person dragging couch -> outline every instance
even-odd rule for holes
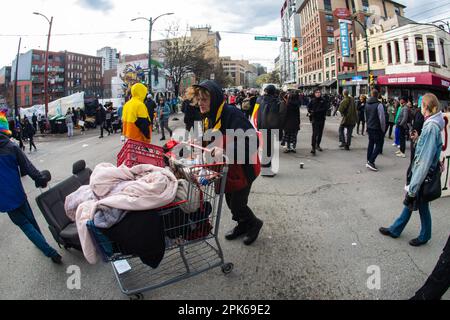
[[[14,224],[19,227],[33,244],[55,263],[60,264],[62,259],[55,249],[48,244],[41,231],[35,219],[31,208],[26,196],[21,180],[21,176],[29,175],[35,182],[36,187],[46,188],[49,178],[44,173],[37,170],[29,160],[21,149],[14,143],[10,141],[11,132],[4,111],[0,111],[0,181],[8,187],[2,190],[2,200],[0,203],[0,212],[6,212]]]

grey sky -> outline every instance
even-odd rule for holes
[[[280,42],[254,41],[254,35],[235,34],[224,31],[243,32],[270,35],[281,35],[280,11],[283,1],[279,0],[261,0],[256,2],[245,0],[182,0],[160,1],[126,0],[18,0],[14,1],[2,1],[2,12],[12,13],[3,16],[0,20],[0,39],[2,46],[0,53],[0,66],[10,65],[16,54],[19,35],[29,35],[22,38],[22,53],[31,49],[45,49],[48,24],[42,17],[31,15],[35,10],[54,17],[53,35],[51,42],[51,51],[66,50],[95,55],[97,49],[107,46],[115,47],[123,53],[145,53],[148,49],[148,24],[144,21],[130,22],[132,18],[140,16],[155,16],[167,12],[175,12],[173,16],[161,18],[155,25],[154,39],[162,39],[166,35],[165,31],[171,23],[176,22],[182,26],[210,25],[213,30],[222,31],[221,54],[237,59],[249,59],[254,62],[259,62],[269,67],[273,67],[273,61],[279,53]],[[407,12],[411,12],[414,20],[425,21],[431,18],[450,18],[450,2],[446,0],[399,0],[410,8]]]

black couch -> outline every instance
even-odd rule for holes
[[[37,204],[43,215],[49,225],[49,228],[55,240],[60,246],[64,246],[66,249],[71,248],[81,250],[81,246],[76,226],[66,215],[64,207],[65,199],[68,195],[76,191],[83,185],[88,185],[89,183],[92,170],[86,167],[86,163],[83,159],[73,164],[72,176],[56,185],[40,195],[36,199]]]

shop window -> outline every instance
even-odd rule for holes
[[[376,47],[372,48],[372,54],[373,62],[376,62],[377,61],[376,56],[376,48],[374,48]]]
[[[383,47],[381,46],[378,47],[378,52],[379,60],[382,61],[383,61]]]
[[[411,55],[410,50],[409,39],[407,38],[405,38],[404,41],[405,52],[406,60],[407,64],[409,62],[411,62]]]
[[[436,62],[436,53],[435,48],[434,39],[431,38],[427,38],[428,51],[430,60],[430,62]]]
[[[401,62],[400,59],[400,48],[399,43],[400,42],[396,41],[394,43],[395,48],[396,62],[396,63],[400,63]]]
[[[416,44],[417,57],[418,61],[425,61],[424,53],[424,49],[423,40],[421,37],[417,37],[415,38]]]

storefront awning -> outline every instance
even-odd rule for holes
[[[337,80],[330,80],[326,81],[319,85],[321,87],[330,87],[335,84],[336,84]]]
[[[400,85],[404,86],[407,85],[411,86],[424,85],[437,87],[443,89],[448,89],[450,85],[450,79],[441,76],[430,72],[424,73],[415,73],[401,74],[387,75],[379,76],[377,80],[378,85],[389,86],[396,86]]]

